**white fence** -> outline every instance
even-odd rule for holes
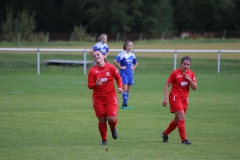
[[[36,48],[0,48],[0,51],[6,51],[25,52],[36,52],[37,56],[37,74],[40,75],[40,52],[83,52],[83,60],[84,74],[86,74],[87,70],[87,53],[91,50],[89,49],[54,49]],[[144,53],[153,52],[160,52],[173,53],[174,55],[174,64],[173,69],[176,69],[177,61],[177,53],[216,53],[218,54],[217,65],[217,72],[220,73],[220,65],[221,53],[240,53],[240,50],[133,50],[133,52],[146,52]],[[111,52],[120,52],[123,50],[119,49],[111,49]]]

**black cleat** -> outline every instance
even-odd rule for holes
[[[165,135],[163,131],[162,134],[163,142],[168,142],[168,136]]]
[[[107,145],[107,140],[101,140],[103,141],[99,144],[102,145]]]
[[[183,141],[182,140],[181,144],[189,145],[193,144],[187,140],[187,139]]]
[[[118,134],[116,129],[112,129],[114,130],[111,130],[112,134],[112,138],[116,140],[118,138]]]

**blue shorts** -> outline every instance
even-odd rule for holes
[[[133,85],[134,84],[134,80],[132,76],[132,78],[122,77],[122,84]]]

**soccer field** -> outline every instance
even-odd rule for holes
[[[197,75],[198,85],[198,90],[194,91],[190,91],[189,109],[186,117],[187,137],[194,144],[190,146],[184,146],[180,144],[180,139],[177,130],[170,134],[169,144],[162,143],[161,133],[167,126],[170,121],[173,117],[169,112],[169,107],[164,108],[160,105],[163,99],[163,87],[167,78],[167,74],[160,74],[158,75],[136,75],[135,80],[135,85],[132,87],[129,104],[134,108],[131,110],[123,110],[119,107],[119,122],[117,126],[119,137],[117,140],[113,140],[109,133],[108,151],[106,151],[106,147],[100,146],[100,137],[97,126],[97,120],[91,105],[91,91],[87,87],[87,76],[57,75],[48,75],[44,76],[28,75],[23,76],[19,75],[4,76],[0,76],[1,83],[0,88],[0,159],[190,159],[239,159],[239,150],[240,146],[239,142],[240,134],[239,117],[240,109],[239,74],[230,75],[224,74],[205,74]],[[119,101],[121,105],[121,97],[119,94]]]
[[[186,117],[187,138],[194,144],[187,146],[181,144],[177,129],[169,135],[169,142],[165,144],[162,140],[161,134],[175,115],[169,113],[169,105],[165,108],[161,106],[163,98],[163,87],[173,67],[173,57],[139,56],[139,64],[135,72],[135,84],[131,87],[129,105],[133,107],[132,111],[121,109],[122,97],[119,93],[119,108],[117,129],[120,137],[116,140],[111,139],[110,129],[108,131],[108,145],[104,147],[99,145],[101,141],[97,126],[97,122],[91,102],[92,91],[87,88],[87,75],[83,75],[83,66],[73,67],[51,66],[41,64],[41,76],[36,75],[36,54],[0,53],[0,149],[0,159],[55,159],[59,160],[98,159],[155,159],[170,160],[219,159],[225,160],[239,159],[240,140],[240,121],[239,117],[240,109],[240,82],[240,58],[223,56],[221,62],[221,73],[217,74],[217,62],[215,58],[194,57],[191,69],[195,70],[198,86],[196,91],[191,90],[189,97],[189,107]],[[42,60],[55,57],[66,59],[77,59],[80,55],[70,54],[42,54]],[[112,62],[114,54],[107,59]],[[240,56],[235,54],[230,55]]]

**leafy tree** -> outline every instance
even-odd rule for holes
[[[20,33],[22,38],[26,40],[26,39],[30,38],[31,34],[34,32],[35,26],[34,13],[31,15],[30,16],[26,10],[24,10],[18,14],[18,15],[15,19],[13,16],[13,12],[12,8],[6,8],[6,13],[7,11],[6,21],[2,23],[2,24],[1,28],[6,38],[6,39],[10,41],[14,39],[18,33]]]

